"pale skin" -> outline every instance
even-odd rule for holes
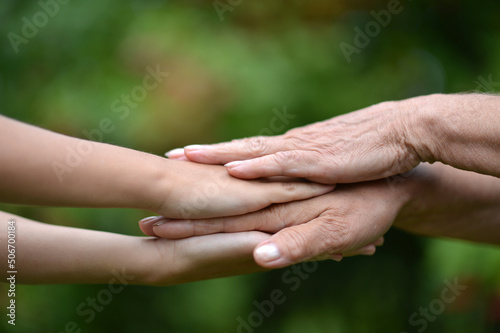
[[[245,181],[228,176],[223,167],[205,165],[183,161],[173,161],[157,156],[113,145],[88,141],[56,133],[0,116],[0,143],[2,147],[0,169],[0,201],[19,204],[91,207],[118,207],[146,209],[165,216],[179,218],[195,218],[238,215],[261,209],[273,203],[292,201],[323,194],[332,190],[334,186],[330,186],[294,181],[271,181],[267,180]],[[66,162],[71,151],[75,152],[90,151],[81,155],[80,162],[75,164]]]
[[[324,254],[348,254],[353,247],[365,246],[382,235],[395,220],[395,225],[412,232],[435,236],[455,237],[498,244],[499,206],[498,184],[500,175],[500,96],[480,94],[423,96],[396,102],[385,102],[322,122],[295,129],[277,137],[259,137],[206,146],[195,145],[171,151],[166,155],[172,159],[187,159],[201,163],[224,164],[231,175],[243,179],[276,176],[304,177],[310,180],[327,184],[360,182],[380,179],[410,171],[422,162],[441,162],[450,166],[419,168],[435,179],[431,184],[435,191],[413,199],[418,204],[411,213],[403,209],[407,204],[404,198],[413,198],[411,188],[388,192],[383,190],[383,181],[367,184],[354,185],[346,188],[354,194],[358,188],[360,196],[375,185],[375,194],[386,198],[379,201],[367,196],[361,201],[357,195],[344,202],[344,207],[351,207],[352,213],[342,213],[344,208],[324,203],[317,213],[329,213],[298,221],[271,220],[267,227],[276,231],[286,227],[258,246],[254,253],[255,260],[264,267],[281,267]],[[387,206],[385,199],[393,205],[377,223],[370,218],[354,218],[353,214],[370,214]],[[252,230],[252,225],[243,217],[236,220],[237,230]],[[345,186],[326,196],[338,200]],[[159,232],[178,226],[177,222],[171,227],[166,224],[156,226]],[[201,221],[197,221],[198,230],[209,230]],[[442,222],[436,212],[445,216],[455,216]],[[446,196],[455,197],[456,202],[446,201]],[[320,197],[307,202],[322,202],[324,198]],[[453,188],[453,181],[465,187]],[[414,182],[408,181],[400,187],[405,188]],[[462,198],[457,191],[468,191]],[[479,226],[469,221],[480,219]],[[402,216],[406,216],[404,223],[398,221]],[[295,207],[301,203],[292,203],[288,207]],[[426,198],[433,198],[426,207]],[[445,197],[433,196],[437,192]],[[470,210],[463,211],[468,203]],[[378,204],[370,205],[374,199]]]
[[[381,237],[393,226],[415,234],[434,237],[446,237],[493,244],[500,244],[500,233],[496,232],[500,225],[500,179],[490,176],[459,170],[436,162],[434,165],[422,164],[409,176],[392,185],[385,180],[379,180],[362,183],[339,185],[335,191],[319,197],[288,203],[274,205],[264,210],[241,216],[200,220],[158,220],[154,223],[147,222],[141,224],[141,228],[146,234],[173,239],[224,232],[228,233],[249,230],[260,230],[274,235],[262,242],[260,247],[273,242],[283,252],[278,258],[266,255],[259,255],[257,248],[253,253],[258,265],[269,268],[276,268],[317,257],[318,253],[351,255],[360,254],[370,255],[374,253],[376,245],[381,245]]]
[[[385,102],[314,124],[291,130],[281,136],[248,138],[214,145],[194,145],[170,151],[166,154],[170,159],[184,158],[201,163],[216,164],[225,164],[229,173],[238,178],[249,179],[273,176],[303,177],[316,182],[331,184],[356,182],[379,179],[409,171],[422,162],[440,162],[462,169],[500,177],[500,100],[500,96],[482,94],[448,95],[437,94],[398,101]]]
[[[238,215],[262,209],[274,203],[305,199],[330,192],[335,186],[288,180],[242,180],[229,176],[224,167],[199,164],[187,161],[175,161],[125,148],[66,136],[0,116],[0,143],[2,147],[0,154],[0,201],[18,204],[89,207],[116,207],[145,209],[174,218],[203,218]],[[111,269],[125,267],[140,277],[138,284],[167,284],[236,274],[259,270],[251,258],[252,249],[261,241],[270,236],[259,232],[243,233],[232,236],[203,237],[180,241],[154,240],[73,228],[58,227],[18,218],[18,244],[19,281],[30,283],[96,283],[109,281]],[[0,228],[0,238],[4,245],[7,235],[6,212]],[[1,262],[6,263],[7,247],[0,251]]]
[[[252,255],[253,247],[270,236],[256,231],[231,234],[221,234],[197,237],[180,240],[171,240],[147,237],[136,237],[98,231],[52,225],[33,221],[7,213],[0,213],[1,228],[0,239],[3,248],[0,254],[3,282],[9,275],[7,244],[7,224],[9,220],[15,220],[15,257],[16,283],[38,284],[71,283],[137,284],[144,285],[162,286],[233,275],[245,274],[265,270],[254,262]]]

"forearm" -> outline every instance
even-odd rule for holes
[[[0,116],[0,144],[2,148],[0,155],[0,201],[23,204],[72,206],[101,207],[124,207],[152,209],[160,196],[153,191],[163,183],[166,160],[160,157],[120,147],[70,137],[52,132]]]
[[[49,283],[121,283],[136,284],[148,279],[145,274],[152,253],[145,250],[141,244],[142,238],[97,231],[44,224],[6,213],[0,212],[0,235],[2,247],[0,254],[2,275],[14,269],[7,267],[7,223],[10,219],[15,221],[15,267],[17,282],[38,284]]]
[[[456,169],[436,162],[434,165],[422,164],[415,170],[414,177],[408,177],[407,181],[399,185],[412,191],[412,197],[402,209],[394,222],[394,226],[413,233],[429,236],[457,238],[474,241],[500,244],[500,235],[498,231],[500,227],[500,179],[494,177]]]
[[[450,95],[434,95],[418,97],[400,102],[405,115],[409,119],[403,122],[407,125],[403,128],[407,142],[418,154],[422,161],[429,162],[439,161],[457,168],[500,177],[500,96],[483,94],[454,94]]]
[[[254,247],[268,237],[268,234],[255,231],[194,237],[178,240],[158,239],[150,237],[136,237],[104,232],[40,223],[7,213],[0,212],[0,262],[1,274],[4,282],[8,271],[17,270],[16,282],[32,284],[85,283],[159,285],[169,285],[214,278],[250,273],[265,270],[254,262],[252,255]],[[15,220],[15,262],[13,267],[8,267],[7,226],[10,219]]]

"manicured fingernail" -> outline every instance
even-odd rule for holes
[[[153,224],[153,227],[156,227],[161,225],[167,222],[169,220],[165,219],[163,219]]]
[[[270,262],[280,258],[280,253],[276,245],[272,244],[266,244],[259,247],[255,250],[255,255],[259,257],[262,261]]]
[[[166,153],[165,152],[165,156],[169,157],[169,158],[173,157],[177,157],[184,156],[184,149],[182,148],[178,148],[171,150]]]
[[[161,217],[162,216],[149,216],[151,217],[147,217],[139,221],[139,223],[145,223],[150,222]]]
[[[243,164],[243,161],[234,161],[232,162],[227,163],[223,166],[230,168],[234,168]]]
[[[202,150],[208,148],[208,146],[206,145],[199,145],[195,144],[197,145],[189,145],[185,147],[184,148],[184,149],[193,150]]]
[[[343,255],[338,253],[334,254],[331,254],[330,257],[332,260],[339,262],[343,259]]]

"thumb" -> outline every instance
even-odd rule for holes
[[[268,239],[260,243],[254,250],[254,260],[261,266],[267,268],[279,268],[291,265],[317,257],[322,257],[327,253],[342,253],[342,234],[341,229],[333,233],[330,227],[327,231],[325,226],[331,224],[320,217],[310,222],[283,229]]]

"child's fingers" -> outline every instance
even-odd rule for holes
[[[261,198],[267,198],[268,204],[277,203],[281,203],[307,199],[325,194],[332,191],[335,187],[335,185],[328,185],[306,182],[270,182],[265,186],[260,188],[261,194],[260,193]]]
[[[364,255],[373,255],[376,251],[376,245],[374,244],[368,244],[358,249],[345,253],[344,254],[345,257],[351,256]]]
[[[373,242],[355,250],[345,253],[342,254],[347,257],[347,256],[366,255],[373,255],[376,251],[376,247],[379,246],[383,245],[384,241],[384,237],[382,236]]]
[[[159,237],[171,239],[178,239],[211,234],[231,232],[237,232],[251,230],[256,230],[250,225],[236,227],[236,221],[228,222],[229,218],[212,218],[214,219],[200,220],[176,220],[162,221],[152,226],[153,231],[156,236]]]
[[[373,243],[373,244],[377,246],[379,246],[383,245],[385,240],[383,236],[379,238]]]
[[[314,198],[307,200],[272,205],[267,208],[255,212],[237,216],[195,220],[160,220],[148,225],[148,235],[151,233],[159,237],[174,239],[183,238],[199,235],[218,233],[231,233],[244,231],[257,230],[273,233],[290,226],[308,222],[316,217],[323,212],[327,203],[332,200],[333,193],[327,195]]]
[[[233,217],[216,218],[201,220],[177,220],[159,221],[159,223],[151,224],[151,231],[155,236],[170,239],[178,239],[196,236],[220,233],[231,233],[254,230],[263,230],[259,229],[260,224],[258,215],[260,215],[259,212]]]
[[[146,235],[155,237],[156,236],[153,230],[153,225],[159,221],[165,219],[165,217],[161,216],[152,216],[143,219],[139,221],[139,226],[142,232]]]

